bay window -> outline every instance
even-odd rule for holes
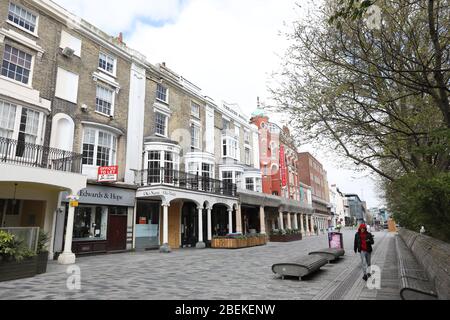
[[[19,143],[16,149],[16,156],[23,156],[24,145],[25,143],[34,144],[40,144],[42,139],[42,129],[44,125],[44,120],[43,113],[18,105],[10,103],[6,101],[0,100],[0,137],[17,140]]]
[[[243,173],[241,172],[236,171],[235,174],[235,182],[238,188],[241,188],[242,186]]]
[[[152,184],[159,184],[164,183],[169,184],[173,184],[176,182],[175,179],[178,175],[179,165],[179,157],[178,153],[165,150],[147,150],[147,159],[146,163],[147,171],[147,183]]]
[[[117,142],[117,137],[113,134],[99,129],[86,127],[84,130],[83,139],[83,153],[82,164],[92,166],[111,166],[116,164]]]
[[[233,183],[233,172],[231,171],[223,171],[222,174],[222,181],[225,183],[229,184]]]
[[[148,154],[148,182],[151,183],[158,183],[160,182],[161,160],[161,152],[159,151],[150,151]]]
[[[254,178],[246,178],[246,189],[252,191],[256,190],[255,189]]]
[[[13,135],[16,118],[16,111],[17,107],[14,105],[0,100],[0,137],[11,139]]]

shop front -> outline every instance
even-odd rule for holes
[[[113,186],[90,185],[89,183],[87,188],[82,190],[78,193],[79,199],[79,205],[75,208],[73,228],[72,247],[72,252],[76,254],[91,254],[112,252],[130,250],[133,246],[133,229],[135,198],[135,190],[132,188],[120,188]],[[54,252],[61,252],[63,247],[63,241],[65,232],[64,228],[69,205],[66,199],[67,194],[63,193],[61,197],[62,201],[61,211],[57,219],[55,231],[55,247]]]

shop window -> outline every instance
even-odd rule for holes
[[[107,223],[108,207],[95,207],[81,206],[75,210],[74,222],[73,235],[74,240],[106,240],[107,232]]]

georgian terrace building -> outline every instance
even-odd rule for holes
[[[51,235],[50,254],[58,254],[60,263],[73,263],[76,254],[116,251],[132,249],[133,243],[134,214],[136,186],[125,182],[127,164],[129,113],[129,104],[133,98],[135,61],[145,61],[145,57],[130,49],[118,38],[113,38],[48,0],[8,1],[2,0],[0,39],[3,45],[0,50],[2,57],[2,74],[0,86],[0,120],[2,124],[1,139],[2,158],[0,183],[9,182],[1,187],[2,226],[38,226]],[[118,166],[117,177],[111,182],[98,182],[98,167]],[[69,198],[79,200],[79,207],[69,206]],[[8,163],[23,166],[10,168]],[[14,195],[9,190],[14,184]],[[18,199],[19,205],[11,207]]]
[[[0,58],[2,59],[0,79],[0,227],[39,227],[48,233],[53,235],[58,215],[63,214],[63,210],[60,206],[60,195],[63,190],[70,195],[75,195],[86,186],[86,177],[81,174],[81,151],[73,148],[74,121],[69,116],[61,115],[55,105],[55,93],[57,66],[61,53],[61,36],[64,24],[68,24],[53,5],[43,1],[12,1],[0,0]],[[66,262],[74,262],[74,255],[70,252],[70,242],[61,258]],[[59,127],[63,131],[50,137],[51,128]],[[51,257],[53,252],[54,236],[49,247]],[[74,208],[69,208],[69,214],[73,222]]]
[[[253,165],[258,156],[258,147],[253,147],[259,134],[248,123],[237,107],[219,103],[203,95],[201,89],[173,71],[163,63],[155,66],[148,64],[146,68],[145,95],[145,106],[134,116],[143,121],[135,127],[140,128],[136,136],[144,138],[137,143],[142,146],[141,151],[132,153],[142,158],[129,161],[135,164],[135,176],[134,180],[138,187],[135,223],[135,249],[159,248],[163,252],[169,252],[174,248],[192,247],[203,248],[209,244],[213,236],[237,232],[249,232],[248,214],[242,215],[239,194],[244,189],[256,193],[259,189],[261,175],[258,168]]]

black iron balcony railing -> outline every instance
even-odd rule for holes
[[[82,155],[76,153],[43,146],[6,138],[0,137],[0,163],[7,163],[30,167],[43,168],[53,170],[77,173],[81,173],[81,169]]]
[[[237,188],[236,184],[230,182],[222,181],[208,177],[188,173],[176,170],[165,168],[154,168],[156,169],[151,169],[139,171],[135,171],[135,183],[141,187],[160,185],[165,185],[177,188],[203,192],[220,195],[236,197],[237,195]]]

